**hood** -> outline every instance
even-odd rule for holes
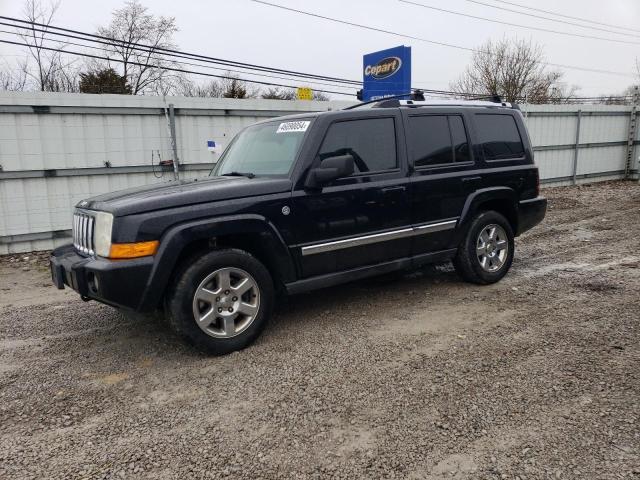
[[[291,190],[292,184],[289,179],[264,177],[257,177],[250,179],[246,177],[205,177],[201,179],[171,181],[126,189],[97,196],[79,202],[76,207],[113,213],[116,216],[121,216],[202,203],[286,192]]]

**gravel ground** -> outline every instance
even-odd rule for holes
[[[510,274],[499,284],[483,287],[462,283],[447,264],[404,275],[379,278],[290,299],[255,346],[222,358],[203,357],[186,346],[154,318],[128,319],[109,307],[80,301],[74,293],[60,292],[47,285],[48,275],[42,256],[20,255],[0,260],[0,478],[285,478],[522,479],[545,478],[640,479],[640,187],[635,183],[614,182],[600,185],[544,190],[551,202],[547,221],[517,240],[517,255]]]

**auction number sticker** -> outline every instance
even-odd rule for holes
[[[276,133],[302,132],[306,131],[311,121],[294,121],[292,122],[285,122],[280,124],[278,128]]]

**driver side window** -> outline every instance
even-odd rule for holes
[[[354,175],[396,169],[398,165],[396,150],[396,140],[394,118],[373,118],[338,122],[331,125],[320,148],[319,155],[321,159],[336,155],[351,154],[355,161],[355,170]]]

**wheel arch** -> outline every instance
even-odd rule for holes
[[[507,187],[494,187],[478,190],[470,195],[465,202],[459,222],[457,231],[456,244],[459,244],[463,239],[473,219],[480,212],[493,210],[505,216],[515,234],[518,230],[517,193],[512,189]]]
[[[180,264],[190,257],[218,248],[235,248],[247,251],[263,263],[272,276],[275,286],[296,280],[294,262],[283,239],[273,224],[264,217],[252,214],[223,217],[184,223],[173,227],[163,234],[150,276],[140,306],[140,310],[151,310],[160,306],[166,289]]]

